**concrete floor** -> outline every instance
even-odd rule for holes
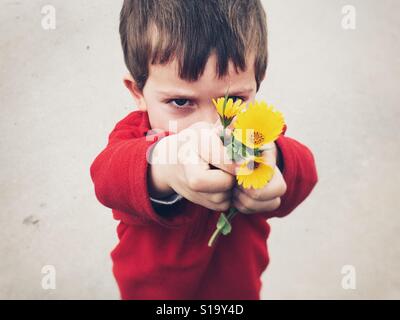
[[[269,15],[270,45],[270,64],[268,76],[258,97],[273,103],[285,113],[288,126],[287,134],[312,148],[317,161],[320,181],[313,193],[291,216],[281,220],[272,220],[272,233],[269,241],[271,264],[263,276],[263,298],[373,299],[400,298],[400,200],[398,189],[400,178],[398,167],[400,156],[399,132],[400,108],[399,86],[400,78],[400,2],[396,0],[352,0],[357,12],[357,26],[355,30],[344,30],[341,25],[343,1],[293,0],[264,0]],[[88,168],[97,153],[104,147],[108,135],[115,123],[133,109],[130,97],[122,85],[121,78],[125,71],[117,31],[120,6],[118,1],[0,0],[0,129],[0,206],[0,298],[67,299],[118,299],[118,292],[112,276],[109,253],[116,243],[115,225],[109,210],[101,206],[95,199]],[[41,28],[41,7],[49,4],[55,6],[57,15],[57,30],[46,31]],[[43,290],[41,267],[52,264],[56,271],[56,290]],[[356,289],[343,290],[341,272],[344,265],[354,266],[356,273]]]

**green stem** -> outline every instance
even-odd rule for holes
[[[208,244],[209,247],[212,247],[215,243],[222,232],[223,231],[217,228],[214,232],[209,241]],[[229,208],[229,213],[227,217],[228,221],[230,222],[237,213],[238,211],[234,208]],[[223,108],[222,117],[226,116],[225,115],[226,105],[228,101],[229,93],[229,87],[226,93]],[[222,121],[223,127],[223,137],[222,139],[223,145],[225,148],[226,130],[227,126],[225,122],[226,121]]]
[[[239,212],[236,208],[232,207],[231,209],[230,207],[230,211],[227,217],[229,221]]]
[[[218,238],[222,233],[220,229],[216,229],[211,237],[209,241],[208,246],[211,247],[215,244]],[[239,211],[235,208],[233,207],[229,209],[229,213],[227,216],[228,221],[231,222],[233,218],[237,215]]]
[[[213,234],[208,243],[208,246],[211,247],[214,245],[220,234],[221,234],[219,229],[216,229]]]

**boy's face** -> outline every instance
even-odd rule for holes
[[[188,127],[197,122],[204,121],[211,123],[215,123],[219,118],[216,110],[212,102],[213,98],[224,97],[229,87],[229,96],[233,98],[239,98],[244,101],[251,101],[255,98],[257,86],[255,76],[254,61],[251,57],[247,63],[249,67],[245,72],[236,73],[234,66],[230,61],[229,68],[229,72],[226,77],[219,79],[216,73],[216,65],[217,59],[215,55],[211,55],[206,65],[203,75],[195,82],[188,82],[180,78],[178,74],[178,66],[176,60],[168,65],[151,65],[149,69],[149,76],[142,93],[138,90],[132,78],[128,75],[124,80],[126,85],[131,92],[140,110],[148,112],[150,124],[152,129],[159,129],[176,133]]]

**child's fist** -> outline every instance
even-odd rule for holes
[[[227,211],[231,205],[232,191],[235,185],[235,173],[236,166],[229,158],[227,151],[218,135],[218,128],[214,125],[205,122],[201,122],[193,125],[177,134],[166,137],[160,140],[154,147],[152,154],[152,162],[150,172],[150,189],[155,197],[162,194],[165,196],[173,193],[174,191],[190,201],[210,209],[217,211]],[[154,159],[158,160],[154,164]]]
[[[274,174],[272,179],[264,188],[255,190],[254,188],[245,189],[241,186],[236,186],[233,193],[233,206],[242,213],[249,214],[274,211],[280,207],[281,201],[281,197],[286,193],[287,187],[286,183],[281,172],[276,164],[277,152],[275,142],[267,146],[269,149],[263,153],[267,160],[268,164],[274,168]]]

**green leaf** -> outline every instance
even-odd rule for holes
[[[225,128],[230,127],[228,126],[232,123],[233,119],[234,118],[231,119],[225,118],[224,122],[224,126]]]
[[[231,144],[227,146],[227,151],[230,158],[232,160],[235,162],[240,162],[243,158],[240,153],[240,149],[239,151],[233,144]]]
[[[233,136],[233,140],[232,141],[234,145],[238,148],[242,147],[243,145],[242,143]]]
[[[224,213],[221,213],[220,217],[217,224],[217,229],[221,231],[223,235],[227,235],[232,231],[232,227],[229,221]]]
[[[234,157],[234,161],[238,163],[242,162],[243,159],[244,161],[245,157],[242,156],[238,150],[236,153],[235,151]]]
[[[254,150],[254,155],[257,156],[261,156],[263,152],[263,150],[257,149]]]
[[[225,115],[226,106],[228,101],[229,93],[229,87],[227,91],[228,92],[226,92],[224,101],[223,110],[222,114]]]
[[[234,160],[235,155],[234,152],[232,145],[229,145],[225,148],[227,148],[227,152],[231,160]]]
[[[256,155],[253,149],[247,148],[243,150],[243,156],[247,158],[254,156],[256,156]]]

